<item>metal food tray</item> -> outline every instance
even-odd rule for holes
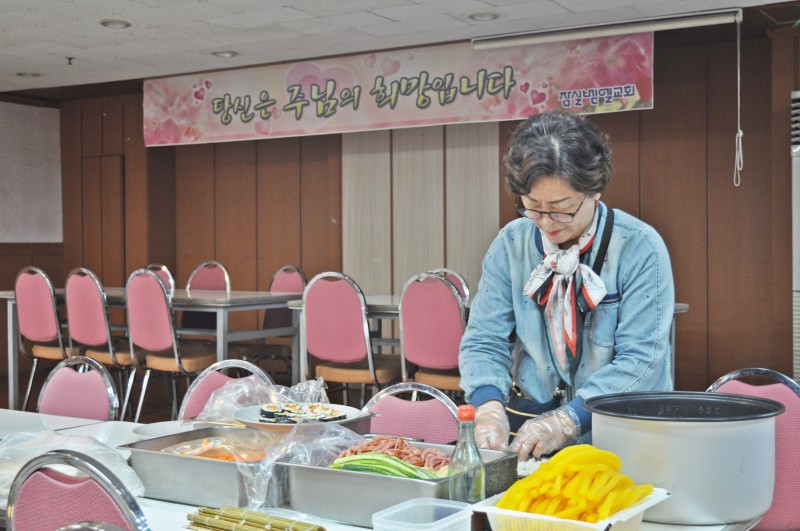
[[[145,440],[123,445],[118,448],[131,451],[131,465],[144,484],[146,497],[185,504],[218,507],[225,505],[240,507],[246,507],[248,503],[246,487],[236,462],[213,458],[183,455],[161,452],[165,448],[181,443],[198,439],[226,436],[233,430],[252,429],[233,426],[214,426]],[[366,414],[360,417],[339,422],[350,430],[363,434],[369,431],[372,414]],[[286,471],[276,465],[275,476],[279,476]]]
[[[433,480],[423,480],[396,477],[324,467],[283,463],[288,470],[290,509],[360,526],[372,527],[372,514],[414,498],[449,498],[448,478]],[[489,497],[504,491],[517,480],[517,455],[509,452],[489,449],[480,449],[486,468],[486,496]],[[455,446],[418,442],[412,444],[419,448],[436,448],[446,455],[451,455]]]

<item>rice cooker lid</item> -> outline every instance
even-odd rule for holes
[[[633,419],[661,421],[698,422],[743,421],[772,417],[776,416],[784,411],[784,405],[777,401],[751,396],[724,393],[679,391],[665,392],[640,392],[620,393],[596,396],[586,400],[582,406],[594,414]]]

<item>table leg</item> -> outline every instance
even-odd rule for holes
[[[19,344],[18,339],[19,335],[17,314],[16,309],[16,304],[14,299],[7,299],[7,334],[8,378],[8,409],[15,410],[18,408],[19,396],[19,376],[18,372],[19,354]]]
[[[218,308],[216,312],[217,331],[216,332],[216,347],[217,361],[222,361],[228,358],[228,353],[229,313],[225,308]]]
[[[293,386],[301,381],[300,350],[300,338],[301,336],[299,326],[300,326],[299,311],[292,311],[292,326],[296,329],[292,339],[291,352],[291,385]]]

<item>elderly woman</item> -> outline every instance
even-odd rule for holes
[[[606,137],[596,126],[574,114],[555,112],[532,116],[514,131],[505,161],[507,187],[518,199],[516,204],[522,217],[507,224],[492,243],[484,259],[482,277],[470,311],[469,323],[461,344],[460,357],[461,384],[468,402],[476,406],[475,433],[479,446],[505,449],[511,436],[515,437],[508,448],[522,459],[554,452],[591,431],[591,414],[581,406],[588,397],[609,393],[672,389],[669,336],[674,307],[674,286],[668,252],[662,239],[652,227],[626,213],[609,209],[599,198],[611,180],[612,166]]]

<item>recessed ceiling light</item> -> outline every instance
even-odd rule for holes
[[[124,29],[129,27],[133,24],[124,20],[118,19],[105,19],[100,21],[100,24],[105,27],[112,29]]]
[[[41,76],[41,74],[33,72],[20,72],[15,74],[16,76],[24,78],[36,78]]]
[[[231,58],[239,55],[239,53],[235,51],[228,50],[224,50],[222,51],[218,51],[212,52],[212,55],[222,58]]]
[[[499,18],[499,14],[492,12],[480,12],[476,13],[470,14],[466,17],[474,21],[482,22],[486,22],[495,20]]]

